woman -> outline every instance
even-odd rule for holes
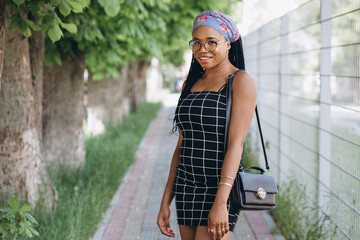
[[[179,130],[179,138],[173,155],[167,183],[165,188],[157,221],[160,231],[171,238],[176,236],[170,228],[169,222],[170,214],[170,203],[175,195],[176,210],[181,239],[186,240],[220,239],[225,240],[230,239],[239,215],[239,211],[231,207],[229,196],[235,176],[239,167],[246,135],[255,109],[257,92],[254,79],[245,71],[245,67],[241,39],[236,26],[229,17],[221,13],[213,11],[205,11],[196,17],[193,24],[192,39],[189,43],[193,57],[188,77],[184,84],[175,113],[175,128]],[[234,78],[232,87],[233,91],[233,99],[227,153],[223,153],[224,141],[226,106],[226,94],[227,81],[230,77]]]

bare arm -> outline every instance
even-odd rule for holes
[[[222,167],[221,177],[221,181],[233,184],[232,180],[225,178],[228,176],[235,178],[240,162],[246,135],[253,116],[256,104],[257,91],[254,79],[248,73],[241,71],[236,74],[233,81],[233,97],[230,126],[229,125],[228,146]],[[219,203],[226,203],[231,190],[229,186],[221,184],[219,185],[215,201]]]

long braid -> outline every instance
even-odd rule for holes
[[[193,56],[189,72],[187,77],[185,86],[181,93],[178,103],[188,95],[192,87],[201,76],[202,75],[204,71],[200,64],[198,62]],[[241,36],[240,36],[238,40],[230,44],[231,46],[228,57],[231,64],[240,69],[246,70],[245,69],[245,63],[243,50]],[[171,131],[171,133],[175,133],[179,130],[178,127],[176,123],[176,119],[174,117],[173,122],[173,127]]]
[[[203,69],[193,55],[189,72],[187,77],[185,86],[181,93],[180,98],[181,99],[183,99],[190,91],[192,87],[199,78],[200,78],[204,71]]]
[[[232,64],[237,68],[245,70],[245,62],[243,50],[241,37],[238,37],[240,38],[236,41],[230,44],[231,45],[231,49],[229,51],[229,59]]]

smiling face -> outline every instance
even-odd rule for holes
[[[196,28],[192,35],[193,40],[201,42],[201,48],[198,52],[193,51],[193,55],[203,68],[207,69],[212,68],[228,60],[228,55],[227,51],[230,49],[230,45],[228,41],[226,41],[224,36],[212,27],[207,26],[203,25],[205,26],[200,26]],[[212,52],[207,51],[204,46],[205,42],[210,42],[208,41],[218,42],[216,50]]]

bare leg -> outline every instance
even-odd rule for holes
[[[208,227],[206,226],[198,226],[196,230],[195,240],[212,240],[211,236],[208,232]],[[221,240],[229,240],[232,234],[232,232],[230,231],[228,232],[227,232]]]
[[[193,240],[195,239],[196,227],[196,226],[183,225],[179,225],[180,234],[181,236],[181,240]]]

